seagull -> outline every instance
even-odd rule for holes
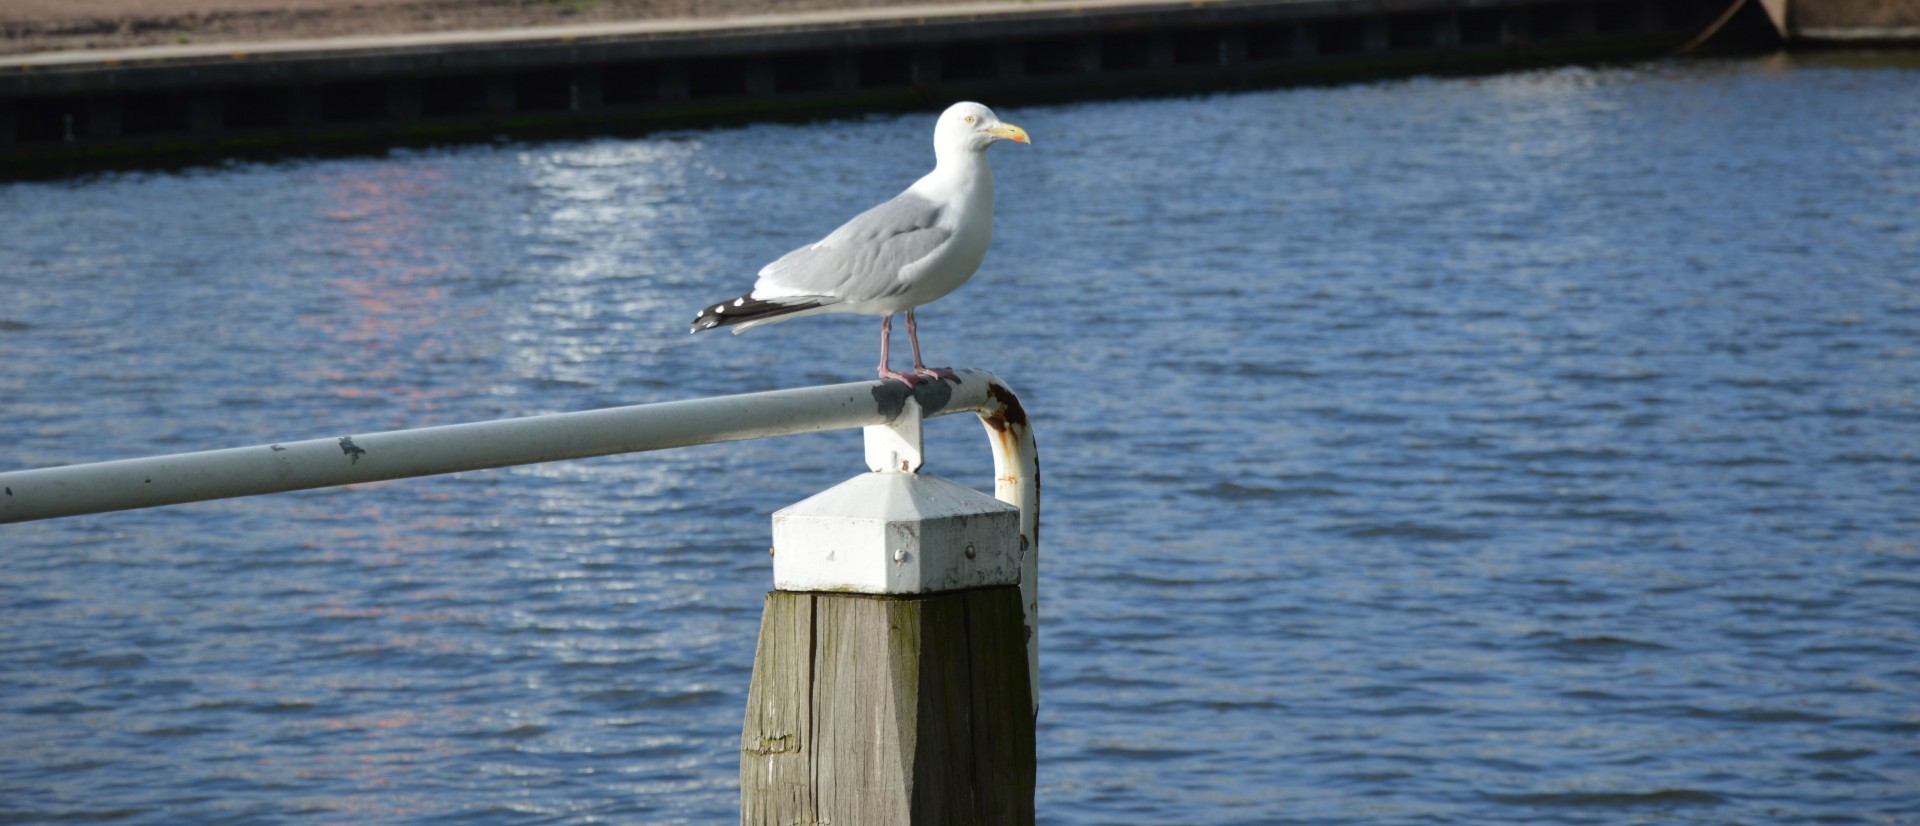
[[[757,326],[820,313],[851,313],[882,316],[879,378],[903,382],[911,389],[923,379],[961,381],[951,368],[927,368],[921,356],[913,310],[958,288],[974,274],[984,257],[991,239],[994,185],[985,150],[1000,139],[1031,144],[1025,129],[1000,120],[986,105],[963,101],[944,110],[934,129],[935,168],[898,195],[856,216],[818,242],[794,250],[762,268],[752,289],[739,297],[703,308],[692,321],[690,333],[730,326],[736,334]],[[913,355],[913,373],[891,370],[889,352],[893,316],[903,312]]]

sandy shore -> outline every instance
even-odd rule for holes
[[[978,0],[5,0],[0,3],[0,54],[344,36],[414,33],[683,18],[709,19],[786,12],[947,4]]]

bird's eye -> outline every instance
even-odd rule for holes
[[[964,119],[966,123],[971,124],[976,122],[976,116],[968,116]]]

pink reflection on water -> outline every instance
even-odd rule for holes
[[[441,169],[427,162],[344,167],[322,185],[329,198],[310,225],[324,236],[307,245],[327,257],[335,276],[325,283],[335,296],[299,316],[300,322],[321,334],[339,355],[330,365],[308,369],[304,376],[328,398],[360,402],[385,401],[391,406],[382,412],[383,425],[415,427],[441,409],[441,401],[470,394],[464,382],[434,382],[425,366],[462,358],[467,346],[459,328],[462,322],[484,315],[487,308],[461,305],[457,291],[448,288],[469,274],[456,234],[448,234],[446,212],[466,196]]]

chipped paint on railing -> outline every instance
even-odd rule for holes
[[[893,381],[862,382],[433,427],[271,443],[264,445],[0,473],[0,524],[572,459],[888,424],[902,415],[911,396],[926,418],[970,411],[981,418],[994,453],[995,497],[1020,509],[1021,582],[1037,710],[1037,618],[1039,469],[1032,431],[1020,400],[999,378],[984,370],[961,370],[958,383],[931,381],[910,389]]]

